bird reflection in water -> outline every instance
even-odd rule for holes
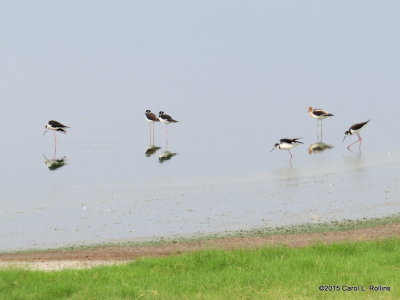
[[[163,163],[168,160],[169,160],[173,157],[179,153],[175,153],[167,150],[167,151],[162,152],[159,156],[159,163]]]
[[[322,142],[318,142],[311,144],[308,148],[308,154],[323,153],[321,152],[325,151],[329,149],[332,149],[334,146],[331,145],[323,142],[321,141]]]
[[[57,159],[54,155],[53,159],[48,159],[43,153],[44,160],[45,158],[45,163],[49,170],[54,171],[66,165],[67,156],[66,158],[66,156],[58,158]]]
[[[146,157],[150,157],[156,153],[160,148],[161,150],[161,147],[154,145],[149,145],[146,150],[145,153]]]

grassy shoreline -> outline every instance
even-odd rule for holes
[[[119,241],[102,243],[84,244],[76,244],[55,248],[31,249],[12,251],[6,251],[0,252],[0,254],[29,253],[35,252],[56,251],[61,252],[84,249],[91,249],[101,247],[122,246],[120,247],[135,246],[139,247],[152,246],[161,246],[166,245],[192,242],[196,242],[204,240],[212,240],[221,238],[238,237],[251,237],[286,234],[316,233],[344,231],[367,228],[395,223],[400,223],[400,214],[395,214],[380,218],[365,218],[358,220],[353,220],[333,221],[318,223],[307,223],[298,225],[294,225],[273,227],[269,227],[212,234],[205,234],[191,235],[187,237],[180,237],[156,238],[146,241]]]
[[[0,270],[0,299],[179,299],[356,299],[400,299],[400,279],[398,272],[400,265],[400,239],[388,239],[381,241],[345,242],[326,245],[316,244],[302,248],[274,247],[265,247],[253,250],[206,250],[160,258],[149,258],[139,259],[125,265],[96,267],[83,270],[66,270],[55,272],[33,271],[14,269]],[[376,290],[371,290],[372,285]]]

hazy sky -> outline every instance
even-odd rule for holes
[[[0,5],[0,122],[3,135],[8,133],[7,124],[13,120],[15,129],[36,132],[49,119],[56,119],[79,128],[96,129],[101,123],[105,128],[99,135],[117,128],[143,126],[143,111],[148,108],[157,111],[162,109],[189,123],[204,120],[220,125],[222,129],[246,130],[262,126],[271,127],[274,123],[272,115],[281,115],[285,118],[304,119],[308,105],[320,106],[346,118],[343,128],[370,117],[372,111],[397,117],[400,71],[400,1],[147,1],[97,1],[2,1]],[[265,123],[267,118],[272,118],[272,124]],[[292,125],[280,124],[288,130]],[[361,117],[354,117],[355,108]]]

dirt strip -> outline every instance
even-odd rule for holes
[[[9,263],[63,261],[78,261],[87,262],[92,261],[97,263],[100,261],[126,261],[143,257],[159,257],[206,249],[223,249],[254,248],[264,246],[285,245],[291,247],[303,247],[318,242],[327,244],[335,242],[344,241],[378,240],[393,237],[400,237],[400,223],[396,223],[373,227],[344,231],[320,233],[290,234],[271,235],[251,237],[229,237],[191,242],[168,243],[168,244],[153,246],[101,246],[93,248],[60,251],[62,250],[54,250],[31,252],[24,252],[9,254],[0,254],[0,262]]]

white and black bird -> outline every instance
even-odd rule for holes
[[[149,123],[151,124],[155,122],[159,122],[160,121],[158,117],[152,112],[150,111],[152,110],[146,110],[145,115],[146,118]]]
[[[45,130],[43,135],[45,135],[45,134],[48,130],[52,130],[54,133],[55,143],[57,142],[56,131],[61,132],[65,134],[67,133],[67,128],[69,128],[69,126],[66,126],[56,121],[52,120],[49,120],[45,127]]]
[[[360,142],[360,146],[361,145],[362,139],[359,133],[361,130],[370,120],[363,122],[352,125],[349,129],[350,130],[345,131],[345,135],[342,142],[343,142],[348,135],[351,135],[356,134],[358,138],[358,140],[352,143],[347,146],[348,149],[354,144],[358,142]]]
[[[302,138],[295,138],[291,139],[287,138],[284,138],[280,140],[279,143],[276,143],[270,152],[271,152],[275,149],[286,150],[289,152],[290,156],[290,160],[292,159],[292,155],[290,151],[292,149],[297,146],[304,143],[297,141]]]
[[[160,111],[159,114],[159,118],[160,122],[165,124],[176,123],[180,121],[175,120],[170,116],[166,114],[162,111]]]
[[[160,121],[156,114],[155,114],[150,110],[146,110],[145,115],[146,119],[149,123],[150,140],[150,144],[153,144],[154,142],[154,123],[156,122],[160,122]]]
[[[168,124],[175,123],[180,122],[174,119],[169,115],[166,114],[162,111],[160,111],[159,114],[159,119],[161,123],[168,125]],[[168,136],[168,126],[167,126],[166,133]]]

